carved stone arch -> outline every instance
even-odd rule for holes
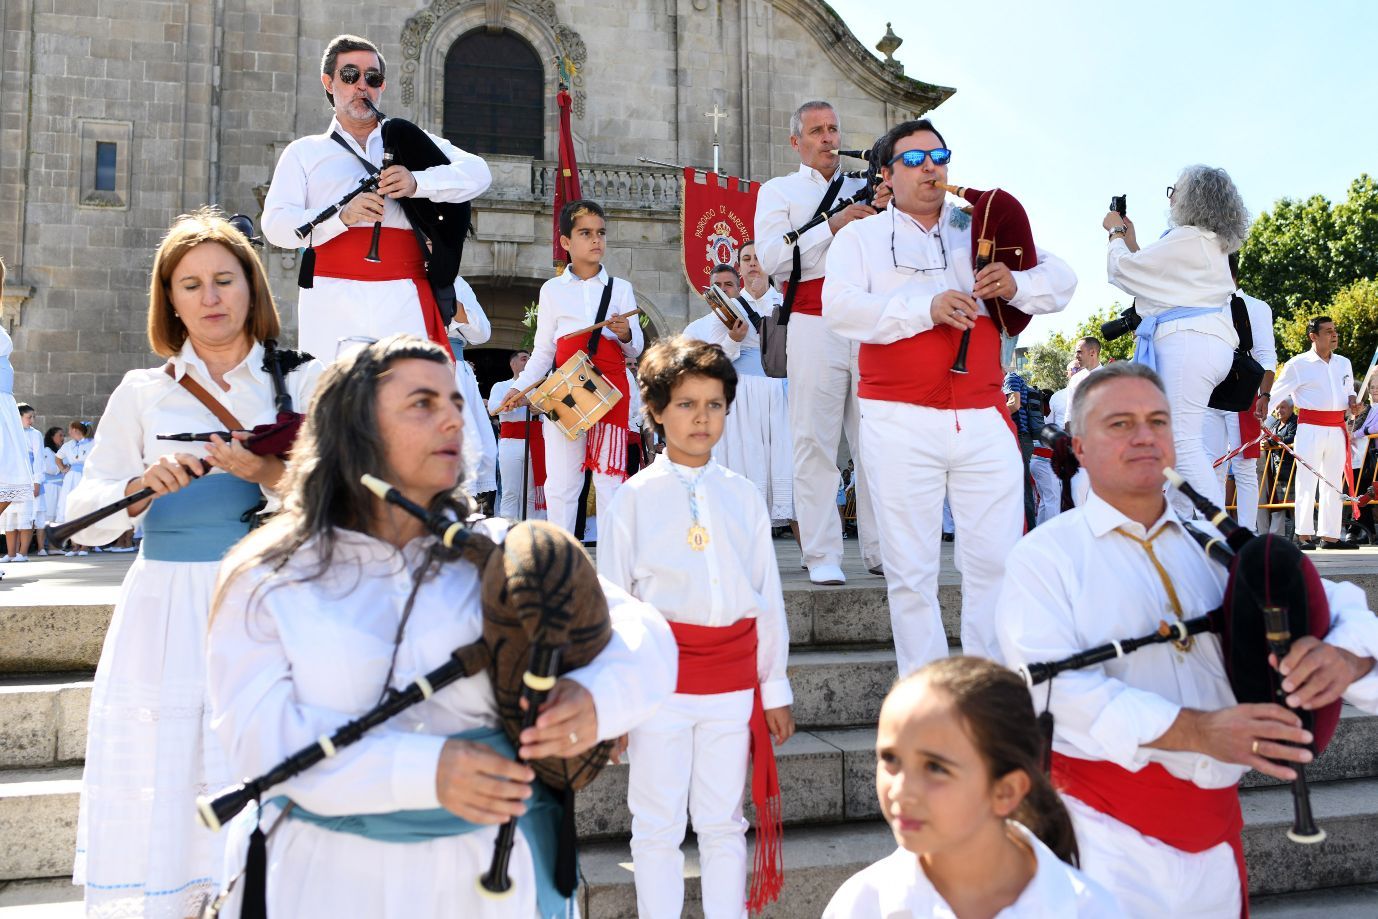
[[[637,305],[649,319],[651,328],[642,330],[646,333],[647,344],[649,343],[651,333],[661,336],[674,334],[675,326],[670,323],[667,316],[657,303],[650,297],[634,287],[633,293]]]

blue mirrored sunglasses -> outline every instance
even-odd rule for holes
[[[886,165],[893,166],[896,161],[902,161],[906,167],[914,168],[922,165],[926,157],[930,159],[935,166],[943,166],[949,164],[951,157],[950,149],[940,147],[932,150],[908,150],[893,157]]]

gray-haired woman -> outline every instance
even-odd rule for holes
[[[1236,288],[1228,266],[1228,255],[1241,247],[1250,220],[1237,188],[1223,169],[1194,164],[1184,169],[1173,186],[1168,187],[1171,227],[1159,240],[1140,249],[1133,223],[1111,210],[1102,223],[1109,233],[1107,281],[1134,297],[1142,322],[1137,331],[1135,360],[1153,365],[1164,381],[1172,413],[1178,470],[1203,494],[1222,505],[1224,497],[1203,443],[1210,393],[1227,376],[1238,341],[1230,311],[1230,299]],[[1192,505],[1179,497],[1173,501],[1179,513],[1190,514]]]

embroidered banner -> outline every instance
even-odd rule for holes
[[[696,292],[708,287],[710,272],[715,265],[725,264],[737,267],[741,246],[751,239],[759,183],[691,168],[685,168],[682,183],[682,216],[683,264],[687,281]]]

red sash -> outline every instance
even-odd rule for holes
[[[533,417],[530,426],[530,445],[528,449],[532,470],[531,485],[534,490],[535,507],[542,510],[546,508],[544,489],[546,477],[546,466],[542,428],[543,424],[538,417]],[[500,422],[500,439],[525,440],[528,424],[524,421]]]
[[[1355,494],[1355,484],[1351,462],[1348,458],[1349,450],[1349,431],[1345,421],[1346,415],[1345,410],[1326,411],[1298,408],[1297,413],[1298,423],[1335,428],[1343,435],[1345,444],[1345,458],[1342,463],[1344,478],[1348,494]],[[1359,504],[1355,502],[1352,509],[1353,518],[1357,520],[1360,515]]]
[[[1054,752],[1052,756],[1052,778],[1054,786],[1060,791],[1150,837],[1187,853],[1200,853],[1228,841],[1234,853],[1241,887],[1242,917],[1248,917],[1248,879],[1242,844],[1243,821],[1237,787],[1206,789],[1173,776],[1156,762],[1135,773],[1110,762],[1069,757]]]
[[[428,338],[441,346],[453,361],[454,357],[438,306],[426,275],[425,259],[413,231],[386,227],[381,230],[378,264],[363,259],[371,245],[373,227],[353,227],[314,249],[316,255],[315,276],[361,281],[412,280],[415,285]]]
[[[755,691],[750,721],[752,772],[751,784],[757,819],[753,875],[747,903],[750,913],[757,913],[779,896],[783,886],[782,823],[781,798],[775,757],[765,719],[757,671],[757,639],[755,618],[744,618],[730,626],[711,627],[669,622],[679,648],[679,668],[676,692],[691,695],[705,695],[751,689]]]
[[[1249,445],[1242,452],[1242,457],[1246,459],[1258,459],[1261,454],[1261,444],[1260,440],[1261,424],[1251,411],[1238,412],[1238,421],[1240,432],[1241,444]]]
[[[602,339],[591,359],[604,378],[622,394],[622,399],[586,433],[586,451],[581,470],[610,475],[623,480],[627,478],[627,453],[630,394],[630,386],[624,357],[617,341]],[[558,339],[555,360],[556,368],[563,366],[576,352],[588,349],[587,332],[579,335],[567,335]]]
[[[821,316],[823,308],[822,293],[825,278],[818,278],[807,281],[800,281],[797,286],[797,290],[790,312],[804,315]],[[781,289],[782,294],[787,294],[790,285],[784,282]]]
[[[1051,459],[1053,455],[1053,451],[1050,447],[1042,446],[1033,447],[1032,454],[1033,456]]]
[[[500,439],[505,439],[526,440],[526,433],[527,423],[523,421],[504,421],[500,423],[500,429],[499,433]],[[535,428],[540,422],[533,422],[531,426]]]

